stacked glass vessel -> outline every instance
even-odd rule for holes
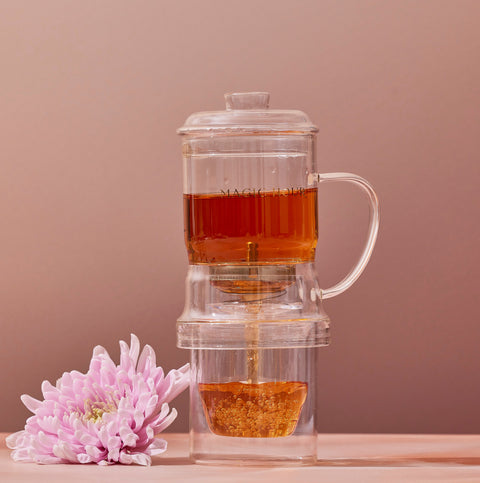
[[[191,350],[192,380],[190,390],[190,448],[192,457],[197,463],[310,464],[316,461],[315,393],[318,382],[316,360],[318,348],[329,345],[329,319],[323,309],[322,300],[340,294],[353,284],[367,264],[375,243],[379,217],[377,196],[367,181],[350,173],[318,174],[315,156],[315,138],[318,130],[304,112],[292,110],[269,110],[269,94],[255,92],[226,94],[226,111],[204,112],[191,115],[179,131],[183,140],[185,239],[189,260],[184,311],[177,323],[177,346]],[[321,290],[317,280],[314,261],[318,236],[317,197],[318,183],[335,181],[352,182],[366,193],[370,208],[370,218],[367,242],[358,263],[343,280],[331,288]]]

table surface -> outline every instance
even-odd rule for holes
[[[105,467],[94,465],[41,465],[26,463],[15,463],[10,457],[10,453],[5,444],[6,433],[0,433],[0,482],[42,481],[55,482],[120,482],[124,481],[161,482],[179,481],[218,482],[260,482],[290,483],[298,481],[303,483],[336,482],[389,482],[480,482],[480,435],[389,435],[335,434],[319,435],[318,449],[319,461],[314,467],[218,467],[191,464],[188,455],[188,435],[167,433],[162,435],[168,442],[168,448],[165,454],[154,457],[151,467],[117,465]]]

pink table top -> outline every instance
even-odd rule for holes
[[[380,482],[384,483],[409,482],[480,482],[480,435],[356,435],[340,434],[319,435],[318,454],[320,459],[315,467],[217,467],[191,464],[188,457],[188,434],[163,434],[168,443],[168,452],[153,458],[152,467],[127,466],[117,465],[106,467],[94,465],[41,465],[16,463],[12,461],[5,445],[5,433],[0,433],[0,482],[42,481],[49,482],[78,482],[82,481],[115,482],[168,482],[172,481],[225,482],[271,482],[280,483],[303,482]]]

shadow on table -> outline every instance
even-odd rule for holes
[[[480,466],[480,457],[442,456],[420,456],[416,457],[402,457],[385,459],[379,458],[336,459],[326,459],[317,461],[316,466],[331,467],[401,467],[435,465],[453,465],[476,466]]]
[[[191,465],[193,464],[192,460],[187,457],[160,457],[155,458],[152,458],[152,466],[160,466],[167,465],[180,466]]]
[[[453,457],[443,456],[426,456],[422,457],[417,457],[378,458],[334,459],[325,459],[317,461],[316,466],[327,467],[407,467],[437,465],[453,466],[457,465],[470,466],[480,466],[480,457],[465,457],[457,456]],[[158,457],[152,459],[152,466],[170,465],[177,466],[194,465],[193,461],[187,457]]]

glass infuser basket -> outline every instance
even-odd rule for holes
[[[368,263],[377,236],[379,216],[377,196],[369,183],[361,177],[348,173],[318,174],[315,156],[315,136],[318,130],[304,112],[291,110],[270,110],[268,93],[237,93],[226,95],[227,110],[192,114],[178,132],[183,136],[185,239],[189,260],[184,311],[177,323],[177,346],[191,350],[192,379],[190,391],[191,455],[195,461],[206,463],[250,462],[254,463],[309,464],[316,460],[315,392],[318,381],[316,362],[317,348],[329,344],[329,320],[322,307],[322,300],[340,294],[353,284]],[[318,183],[344,180],[361,188],[369,200],[370,218],[367,242],[358,263],[342,281],[327,289],[321,289],[318,284],[314,263],[318,235],[317,198]]]

